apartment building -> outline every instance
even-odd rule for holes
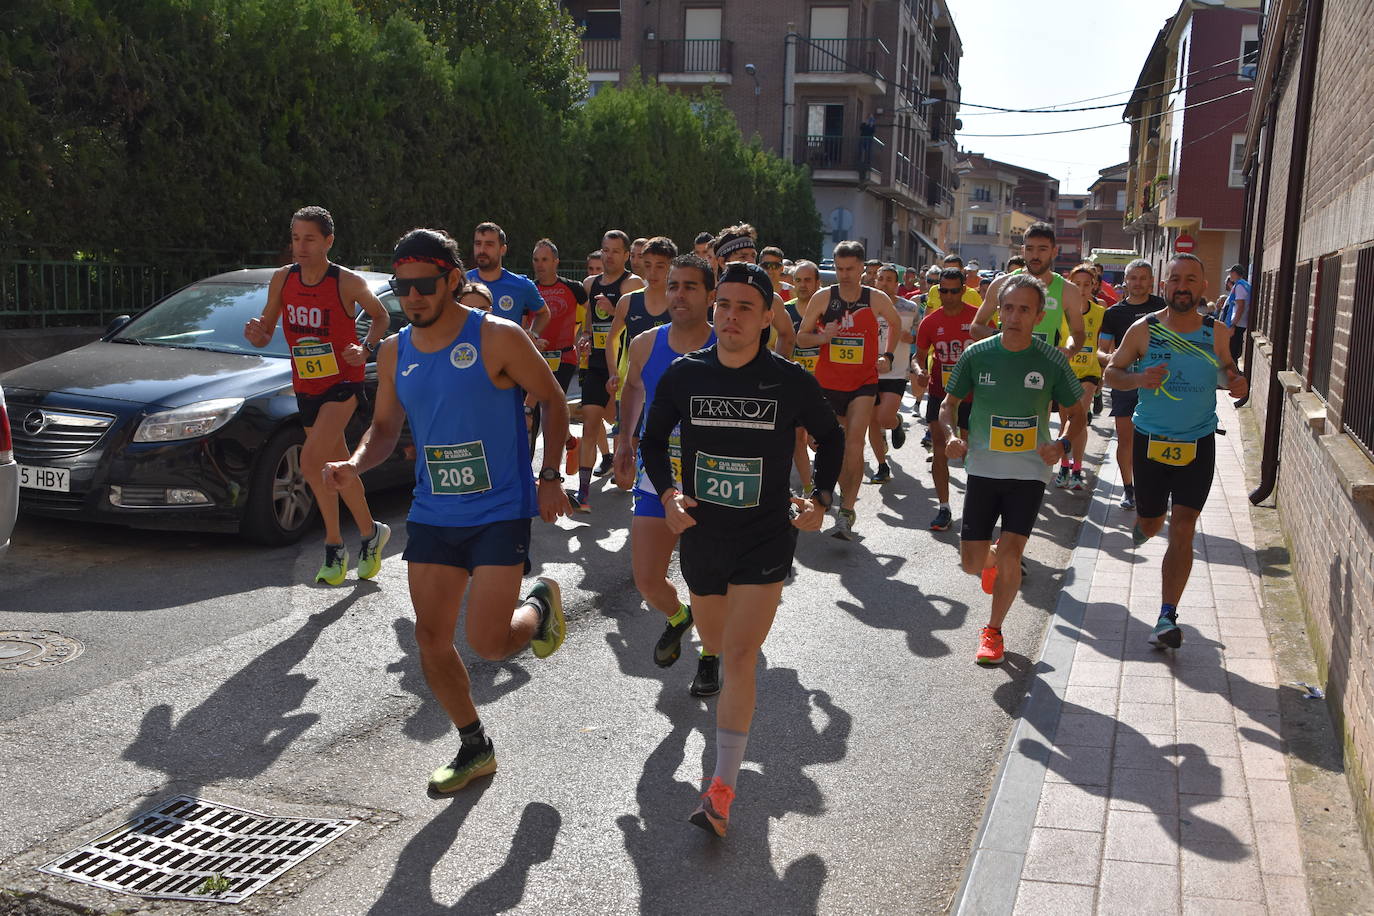
[[[905,264],[926,263],[937,255],[936,226],[953,214],[953,168],[959,95],[958,69],[963,49],[946,0],[838,0],[829,4],[792,0],[701,3],[694,0],[660,0],[651,4],[613,0],[565,0],[565,7],[584,30],[583,56],[593,91],[624,82],[634,73],[692,94],[711,87],[734,113],[744,135],[757,135],[765,147],[811,169],[817,208],[825,231],[822,251],[804,254],[827,258],[837,242],[850,238],[862,240],[872,255]]]
[[[1256,52],[1261,0],[1221,0],[1206,4],[1186,0],[1161,28],[1142,68],[1124,115],[1131,123],[1130,157],[1127,174],[1125,227],[1135,244],[1128,244],[1161,269],[1181,235],[1193,239],[1193,250],[1209,267],[1214,288],[1220,288],[1226,268],[1239,257],[1244,195],[1241,163],[1254,79],[1243,58]]]
[[[1079,214],[1092,200],[1092,194],[1064,194],[1060,194],[1054,221],[1058,246],[1058,255],[1054,263],[1054,270],[1062,274],[1070,270],[1084,259],[1088,253],[1083,246],[1082,231],[1078,223]]]
[[[1058,180],[1044,173],[993,159],[976,152],[960,151],[955,166],[959,186],[955,192],[954,216],[942,229],[939,241],[944,248],[958,253],[968,262],[976,260],[982,269],[1003,268],[1007,259],[1021,251],[1021,232],[1034,221],[1053,221],[1059,206]]]
[[[1121,250],[1133,248],[1134,238],[1124,228],[1129,163],[1122,163],[1099,170],[1099,177],[1089,186],[1088,205],[1078,210],[1076,218],[1084,258],[1095,249]]]

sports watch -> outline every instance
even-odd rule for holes
[[[563,482],[564,478],[555,467],[543,467],[538,474],[538,480],[550,482]]]

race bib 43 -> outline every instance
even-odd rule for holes
[[[1147,458],[1160,463],[1177,467],[1187,466],[1195,460],[1197,452],[1197,445],[1196,440],[1178,440],[1160,436],[1150,435],[1147,449]]]

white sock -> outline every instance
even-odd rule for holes
[[[718,726],[716,735],[717,755],[714,777],[732,788],[736,785],[737,777],[743,761],[749,737],[748,732],[736,732]]]

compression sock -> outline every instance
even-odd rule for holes
[[[950,510],[950,504],[947,502],[942,502],[938,504],[938,510]]]
[[[1072,470],[1076,472],[1082,472],[1082,459],[1078,459],[1073,462],[1072,466]]]
[[[485,749],[488,743],[483,726],[479,718],[470,724],[459,728],[459,735],[461,743],[460,758],[469,758],[479,753]]]
[[[1060,463],[1060,467],[1064,469],[1070,469],[1070,460],[1068,457],[1064,457]]]
[[[668,621],[670,625],[678,626],[685,622],[690,617],[690,608],[685,604],[680,604],[678,611],[670,617]]]
[[[716,739],[717,745],[714,777],[734,789],[744,757],[748,740],[748,732],[737,732],[717,726]]]
[[[1175,606],[1171,604],[1163,603],[1161,607],[1161,616],[1166,616],[1176,622],[1177,618],[1177,611]]]
[[[579,478],[578,495],[579,499],[585,501],[588,495],[592,474],[592,467],[579,467]]]

